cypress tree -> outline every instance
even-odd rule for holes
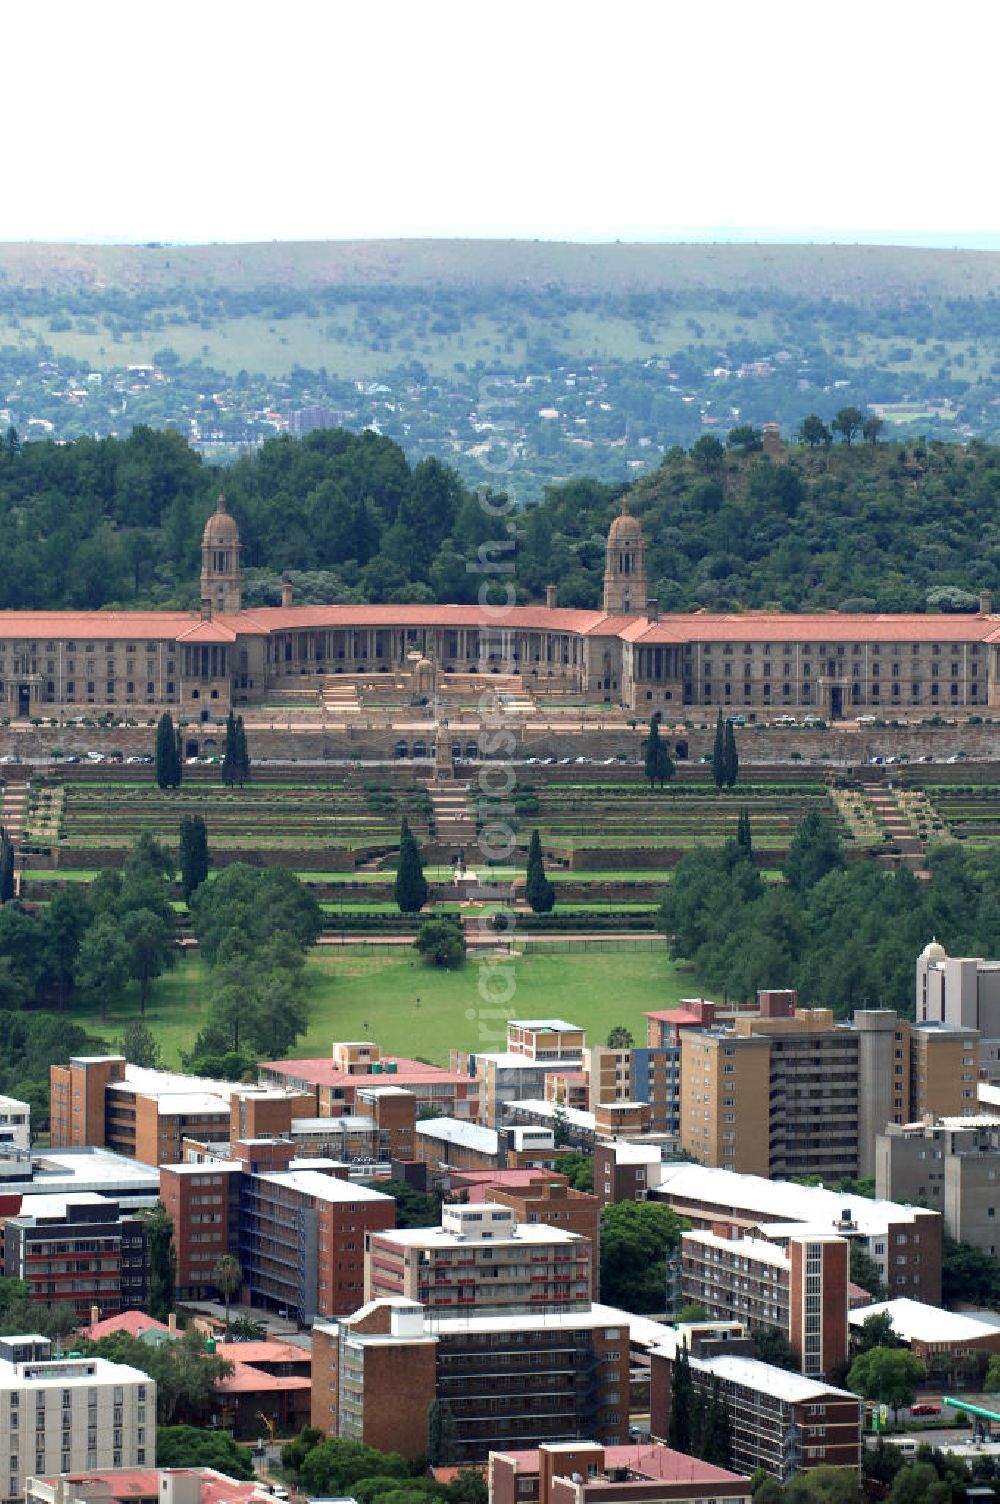
[[[238,715],[236,722],[237,748],[237,762],[238,780],[241,788],[249,780],[251,763],[248,748],[243,717]]]
[[[13,900],[15,894],[14,846],[5,827],[0,826],[0,905]]]
[[[204,819],[199,815],[184,816],[180,823],[179,842],[179,862],[182,890],[185,902],[189,902],[194,891],[207,878],[209,866],[207,831]]]
[[[177,788],[181,781],[181,761],[171,715],[166,711],[160,718],[157,729],[155,755],[155,773],[156,781],[160,789]]]
[[[555,886],[545,875],[539,831],[536,827],[532,834],[527,857],[525,897],[533,912],[538,913],[550,913],[555,903]]]
[[[677,1351],[672,1367],[671,1380],[671,1408],[668,1432],[668,1445],[673,1449],[690,1455],[692,1439],[692,1423],[694,1407],[694,1393],[686,1347],[681,1346]]]
[[[721,706],[718,712],[716,731],[711,763],[712,775],[716,788],[721,790],[725,782],[725,732]]]
[[[428,1411],[427,1461],[432,1466],[452,1466],[456,1460],[457,1430],[454,1415],[448,1402],[435,1399],[431,1404]]]
[[[738,776],[739,762],[734,725],[732,721],[727,719],[725,725],[723,755],[723,766],[724,780],[726,787],[730,789],[734,786]]]
[[[660,713],[656,711],[651,718],[649,732],[645,743],[644,766],[645,775],[649,781],[652,788],[658,775],[659,759],[658,755],[660,747],[659,737]]]
[[[730,1416],[718,1378],[714,1378],[711,1389],[704,1408],[702,1425],[697,1454],[706,1462],[719,1467],[728,1468],[731,1462],[732,1430]]]
[[[402,913],[418,913],[428,898],[428,885],[423,873],[423,868],[417,843],[404,817],[401,827],[399,857],[394,889],[395,900]]]
[[[231,708],[227,716],[224,751],[221,774],[223,783],[231,788],[237,781],[238,745],[238,737],[235,714]]]
[[[736,841],[740,852],[748,859],[752,860],[753,854],[752,838],[749,811],[745,806],[741,809],[738,821]]]

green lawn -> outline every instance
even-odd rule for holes
[[[512,1017],[562,1016],[584,1027],[593,1040],[602,1041],[613,1024],[625,1022],[639,1041],[645,1037],[644,1009],[670,1006],[697,991],[694,980],[661,952],[627,951],[529,955],[496,965],[472,960],[456,973],[426,969],[409,949],[323,948],[314,951],[308,961],[310,1028],[293,1053],[328,1056],[332,1040],[372,1037],[388,1052],[420,1055],[446,1064],[450,1046],[502,1048],[505,1016],[500,1003],[483,1002],[478,987],[497,992],[511,975],[514,993],[507,1007]],[[185,955],[176,969],[156,983],[146,1018],[161,1044],[165,1065],[179,1066],[181,1049],[189,1049],[202,1023],[204,969],[198,956]],[[137,1014],[137,1003],[90,1025],[111,1043],[127,1019]]]

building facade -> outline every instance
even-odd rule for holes
[[[3,1276],[27,1281],[31,1300],[47,1304],[59,1302],[72,1305],[80,1317],[97,1308],[102,1316],[147,1305],[151,1264],[144,1219],[122,1212],[116,1201],[92,1192],[64,1196],[36,1196],[27,1199],[20,1214],[3,1220]]]
[[[763,716],[776,709],[807,710],[834,720],[856,712],[893,713],[931,708],[973,712],[1000,702],[1000,625],[985,594],[978,615],[779,614],[759,612],[662,616],[648,590],[643,529],[625,503],[607,538],[602,609],[582,610],[558,607],[555,587],[548,587],[545,605],[511,606],[494,625],[480,607],[451,605],[352,605],[295,607],[287,586],[280,607],[243,609],[239,528],[221,498],[202,535],[201,611],[8,611],[0,613],[0,707],[13,719],[48,714],[174,708],[192,718],[265,699],[274,691],[322,692],[328,677],[398,672],[418,655],[449,673],[513,673],[532,687],[582,693],[632,709],[683,713],[686,707],[722,706]]]

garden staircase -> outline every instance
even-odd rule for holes
[[[346,679],[337,675],[326,675],[322,684],[321,698],[324,709],[328,712],[339,713],[361,712],[362,706],[356,682],[352,679]]]
[[[468,786],[466,782],[454,780],[444,784],[431,785],[430,797],[434,820],[435,841],[438,845],[452,848],[456,853],[461,846],[465,848],[467,862],[470,856],[470,848],[475,844],[476,826],[474,818],[470,818],[467,802]]]
[[[0,823],[16,847],[20,844],[26,826],[29,786],[25,778],[17,781],[4,781],[0,798]],[[20,865],[15,855],[15,893],[19,897],[21,888],[21,876]]]
[[[897,864],[908,867],[917,875],[924,877],[929,875],[926,868],[926,847],[911,818],[901,805],[897,796],[897,791],[887,786],[880,786],[868,789],[868,795],[877,820],[888,835],[899,856]]]

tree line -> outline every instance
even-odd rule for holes
[[[382,435],[332,430],[270,440],[226,470],[204,463],[178,433],[139,427],[126,439],[0,444],[0,546],[7,565],[0,583],[0,608],[197,605],[200,537],[217,492],[224,488],[243,539],[247,605],[277,604],[282,572],[298,582],[301,601],[472,602],[480,579],[465,566],[496,529],[479,498],[450,467],[431,457],[411,466],[399,445]],[[546,488],[541,502],[524,509],[512,577],[519,600],[536,600],[554,579],[563,605],[598,608],[601,600],[604,538],[625,490],[645,529],[650,590],[664,611],[754,608],[915,611],[944,608],[975,610],[980,589],[1000,590],[1000,543],[982,508],[1000,483],[1000,450],[985,443],[880,442],[875,420],[845,406],[829,426],[811,414],[778,461],[761,451],[760,428],[739,424],[725,445],[712,434],[667,451],[658,469],[629,486],[579,480]],[[844,442],[831,443],[836,425]]]
[[[678,864],[660,905],[659,926],[670,939],[672,956],[692,963],[700,980],[732,1000],[750,1002],[761,987],[792,986],[810,1006],[829,1007],[840,1016],[862,1006],[889,1006],[905,1017],[913,1014],[913,968],[917,954],[935,934],[952,954],[991,955],[1000,947],[1000,853],[965,851],[952,844],[929,853],[930,881],[918,881],[907,868],[888,872],[871,862],[847,863],[837,831],[820,812],[806,813],[792,838],[782,883],[765,883],[754,863],[750,815],[740,819],[740,838],[715,849],[689,851]]]

